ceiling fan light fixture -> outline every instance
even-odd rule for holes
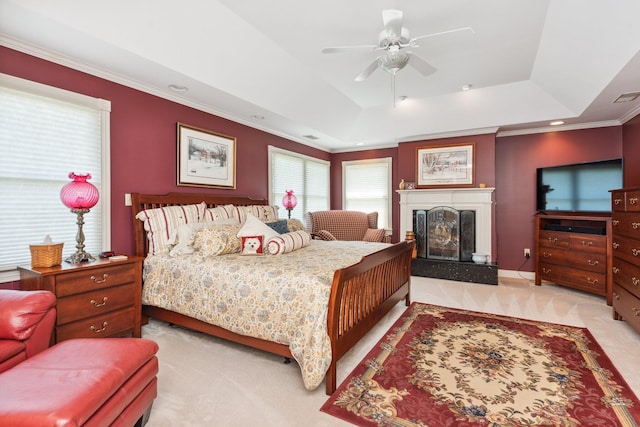
[[[398,46],[394,46],[385,51],[380,57],[378,61],[381,68],[389,73],[394,74],[406,66],[410,58],[408,53],[404,51],[400,50]]]

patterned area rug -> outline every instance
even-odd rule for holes
[[[468,311],[418,303],[413,303],[367,356],[355,369],[323,406],[322,411],[360,426],[487,426],[492,427],[515,426],[637,426],[640,419],[640,402],[587,329]]]

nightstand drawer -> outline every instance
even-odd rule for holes
[[[57,304],[58,315],[56,324],[61,325],[81,319],[104,314],[122,308],[130,307],[134,304],[135,292],[136,289],[133,282],[125,285],[87,292],[58,299]]]
[[[73,338],[102,338],[122,335],[126,332],[131,332],[134,325],[134,308],[132,307],[127,309],[115,311],[107,314],[85,319],[64,325],[56,327],[56,332],[57,342]]]
[[[556,248],[561,248],[568,249],[570,244],[570,233],[552,231],[542,230],[540,233],[539,242],[540,246]]]
[[[103,267],[99,269],[90,269],[58,276],[56,286],[56,293],[57,297],[61,297],[85,292],[97,289],[101,289],[128,283],[135,281],[135,273],[134,266],[130,264],[124,264],[115,266]]]

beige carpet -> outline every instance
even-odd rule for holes
[[[143,328],[143,337],[158,341],[160,349],[159,395],[154,404],[148,427],[179,426],[351,426],[319,410],[327,399],[323,385],[311,392],[304,389],[298,366],[294,363],[285,365],[280,357],[153,321]],[[640,335],[625,323],[612,320],[611,308],[606,305],[603,298],[556,286],[535,287],[529,280],[503,279],[498,286],[472,284],[414,277],[412,295],[414,301],[590,328],[589,329],[636,394],[640,396],[640,378],[637,374],[637,356],[640,352]],[[403,312],[407,308],[400,304],[338,364],[338,381],[342,382]]]

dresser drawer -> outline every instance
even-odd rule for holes
[[[571,234],[570,239],[570,249],[572,250],[586,252],[593,252],[606,253],[607,241],[606,237],[601,235],[583,234]]]
[[[640,212],[640,191],[636,190],[631,191],[626,191],[625,196],[625,210],[628,212]]]
[[[557,265],[546,263],[540,263],[538,273],[541,279],[571,287],[604,296],[606,295],[606,274],[602,273],[587,271],[575,268],[570,268],[565,265]]]
[[[540,246],[546,247],[557,248],[561,248],[568,249],[570,244],[570,234],[565,232],[556,232],[554,231],[540,230],[539,241]]]
[[[615,212],[612,217],[612,228],[614,235],[633,238],[640,239],[640,218],[636,213],[622,212]]]
[[[613,256],[623,259],[631,263],[631,264],[640,266],[640,240],[637,240],[617,235],[614,234],[612,240]]]
[[[612,304],[614,312],[614,318],[617,320],[624,320],[637,330],[640,330],[640,300],[627,291],[623,288],[615,284],[613,286],[613,299]]]
[[[545,263],[568,266],[579,269],[605,274],[607,265],[606,254],[602,253],[593,252],[565,250],[545,247],[541,249],[539,261]]]
[[[80,294],[59,298],[57,301],[57,324],[61,325],[81,319],[104,314],[115,310],[132,306],[134,302],[136,288],[133,282],[129,284],[87,292]]]
[[[613,278],[614,282],[623,287],[635,295],[640,299],[640,267],[631,264],[619,258],[614,258],[612,268]]]
[[[114,266],[104,267],[97,269],[88,269],[68,274],[61,275],[57,277],[56,288],[56,293],[57,297],[62,297],[66,296],[98,289],[106,288],[135,281],[135,271],[133,265],[127,264]]]
[[[126,332],[132,332],[134,325],[134,307],[120,310],[70,323],[56,327],[56,336],[57,342],[73,338],[102,338],[122,335]]]
[[[612,206],[612,211],[615,212],[624,212],[625,210],[625,191],[616,190],[611,192]]]

